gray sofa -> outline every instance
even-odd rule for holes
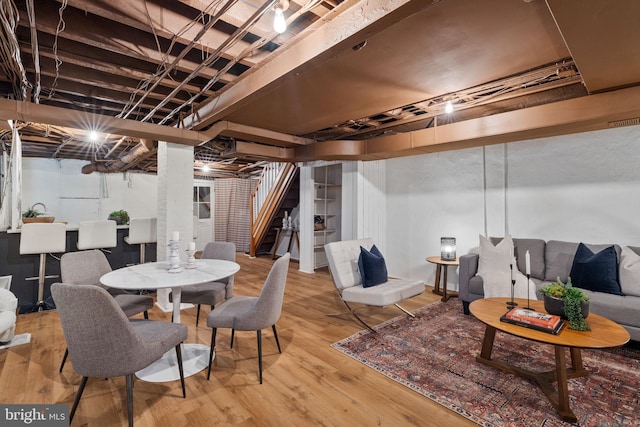
[[[518,270],[525,273],[525,253],[529,249],[531,266],[531,280],[535,283],[537,290],[537,299],[543,299],[538,290],[549,282],[553,282],[559,277],[565,284],[571,271],[574,256],[579,243],[553,240],[547,241],[536,239],[521,239],[513,238]],[[640,296],[626,295],[620,295],[584,290],[590,299],[590,312],[601,315],[618,323],[629,331],[632,340],[640,342]],[[477,273],[479,254],[470,253],[460,256],[459,277],[459,297],[463,304],[464,313],[469,315],[469,305],[472,301],[484,297],[483,280]],[[595,254],[613,244],[585,244]],[[618,264],[620,261],[620,246],[613,245],[618,256]],[[491,238],[492,243],[496,244],[502,238]],[[635,253],[640,254],[640,248],[631,248]]]

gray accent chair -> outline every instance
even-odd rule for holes
[[[272,327],[279,353],[281,353],[281,349],[277,334],[276,324],[281,314],[290,257],[288,252],[274,263],[258,297],[240,296],[233,296],[207,315],[207,326],[212,327],[212,334],[207,379],[210,378],[217,328],[232,328],[231,343],[231,349],[233,346],[234,334],[236,330],[243,331],[257,331],[257,337],[259,373],[260,384],[262,384],[262,329]]]
[[[109,293],[99,286],[56,283],[51,286],[51,292],[57,308],[68,349],[75,369],[83,377],[76,394],[70,414],[70,422],[72,421],[85,386],[89,377],[106,378],[126,375],[126,388],[129,426],[133,426],[133,389],[134,373],[150,365],[172,348],[176,350],[183,397],[186,395],[180,345],[187,337],[187,325],[166,322],[137,319],[129,320]]]
[[[181,302],[188,303],[197,304],[196,327],[199,323],[201,304],[207,304],[213,310],[215,305],[232,297],[233,293],[234,277],[233,275],[215,282],[211,282],[185,287],[181,291]],[[236,247],[234,242],[210,242],[205,247],[201,256],[202,259],[217,259],[231,261],[235,262],[236,252]],[[172,296],[170,293],[170,300],[172,303]]]
[[[148,310],[153,309],[154,302],[152,297],[141,295],[129,294],[120,289],[108,288],[100,283],[100,277],[105,274],[112,271],[112,269],[104,253],[97,249],[65,253],[60,260],[61,279],[63,283],[87,285],[94,285],[106,289],[113,297],[118,305],[128,318],[143,312],[144,319],[148,319]],[[66,350],[58,372],[62,372],[69,352]]]

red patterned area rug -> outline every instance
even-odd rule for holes
[[[472,316],[462,315],[462,305],[457,299],[444,303],[438,302],[421,308],[415,312],[416,318],[400,316],[375,327],[377,334],[364,330],[331,346],[336,349],[445,407],[483,426],[541,426],[548,427],[573,425],[562,421],[537,385],[530,381],[476,362],[475,358],[480,352],[485,326]],[[610,350],[582,350],[584,367],[590,372],[589,376],[569,380],[570,405],[577,417],[579,426],[640,426],[640,350],[622,347]],[[536,371],[554,370],[554,356],[552,347],[497,332],[492,357]]]

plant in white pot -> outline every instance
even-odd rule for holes
[[[584,331],[590,330],[585,320],[589,313],[589,299],[587,295],[579,289],[572,286],[570,276],[565,285],[558,276],[556,282],[547,285],[540,289],[540,291],[544,297],[544,306],[546,311],[551,314],[555,314],[567,319],[570,323],[569,329]]]

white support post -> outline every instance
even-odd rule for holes
[[[178,232],[180,237],[180,244],[179,253],[182,260],[186,260],[186,254],[187,244],[193,236],[193,170],[194,148],[189,146],[158,141],[158,184],[157,261],[164,261],[168,259],[168,245],[174,232]],[[157,291],[157,304],[163,311],[168,312],[172,310],[172,305],[169,301],[169,289],[163,289]]]

